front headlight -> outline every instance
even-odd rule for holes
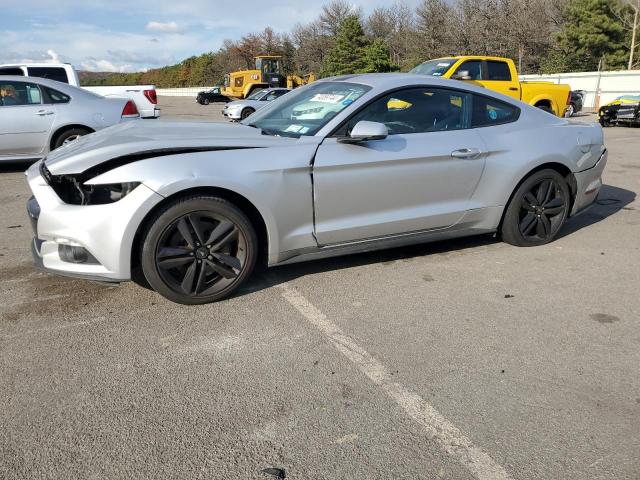
[[[96,205],[112,203],[119,201],[133,191],[136,187],[140,186],[140,182],[127,182],[123,183],[96,185],[82,185],[82,190],[85,195],[82,204],[85,205]]]

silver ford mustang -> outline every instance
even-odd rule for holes
[[[169,300],[186,304],[206,303],[227,297],[248,278],[258,260],[272,265],[495,231],[508,243],[519,246],[542,245],[554,239],[568,217],[590,205],[598,194],[607,157],[601,126],[571,123],[497,93],[460,82],[407,74],[371,74],[338,77],[319,81],[291,92],[238,124],[136,122],[115,126],[82,138],[55,151],[29,169],[26,176],[34,195],[27,204],[35,233],[32,248],[36,264],[50,272],[99,280],[145,282]]]

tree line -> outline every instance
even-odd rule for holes
[[[307,24],[296,24],[290,32],[278,33],[267,27],[261,32],[248,34],[237,40],[225,40],[218,50],[191,57],[177,64],[144,72],[85,77],[82,82],[87,85],[154,84],[161,88],[214,85],[222,83],[225,73],[237,70],[254,68],[254,56],[261,54],[282,56],[284,72],[301,75],[312,72],[322,76],[350,73],[405,71],[426,60],[439,57],[468,54],[505,56],[514,59],[521,73],[546,73],[633,68],[640,66],[637,50],[639,32],[637,27],[640,0],[425,0],[415,9],[401,2],[377,8],[367,15],[344,0],[334,0],[324,5],[318,18]]]

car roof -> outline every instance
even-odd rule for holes
[[[405,73],[371,73],[369,74],[356,74],[325,78],[318,81],[324,82],[328,81],[341,82],[357,83],[369,86],[378,89],[385,90],[410,86],[415,85],[421,85],[440,86],[444,88],[449,88],[462,89],[496,96],[494,91],[489,90],[481,86],[474,85],[470,82],[462,82],[459,80],[451,80],[435,76]],[[499,94],[499,98],[504,97]]]
[[[0,75],[0,82],[4,81],[27,82],[39,84],[62,92],[71,96],[101,97],[98,95],[78,87],[73,86],[66,83],[39,77],[8,75]]]

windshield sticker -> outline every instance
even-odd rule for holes
[[[296,133],[305,133],[300,131],[305,128],[303,127],[305,126],[293,124],[289,126],[288,126],[285,131],[287,132]]]
[[[332,94],[317,94],[310,100],[312,101],[326,103],[336,104],[342,100],[345,96],[346,95]]]
[[[309,127],[303,127],[297,132],[301,134],[305,134],[309,131]]]
[[[347,99],[343,101],[342,100],[342,105],[347,106],[348,106],[354,102],[354,100],[352,99]]]
[[[497,112],[494,110],[489,110],[488,114],[489,116],[492,120],[496,120],[498,116]]]
[[[439,72],[435,72],[431,75],[434,76],[440,76],[443,74]]]
[[[447,67],[451,64],[449,63],[438,63],[437,66],[440,67]]]

